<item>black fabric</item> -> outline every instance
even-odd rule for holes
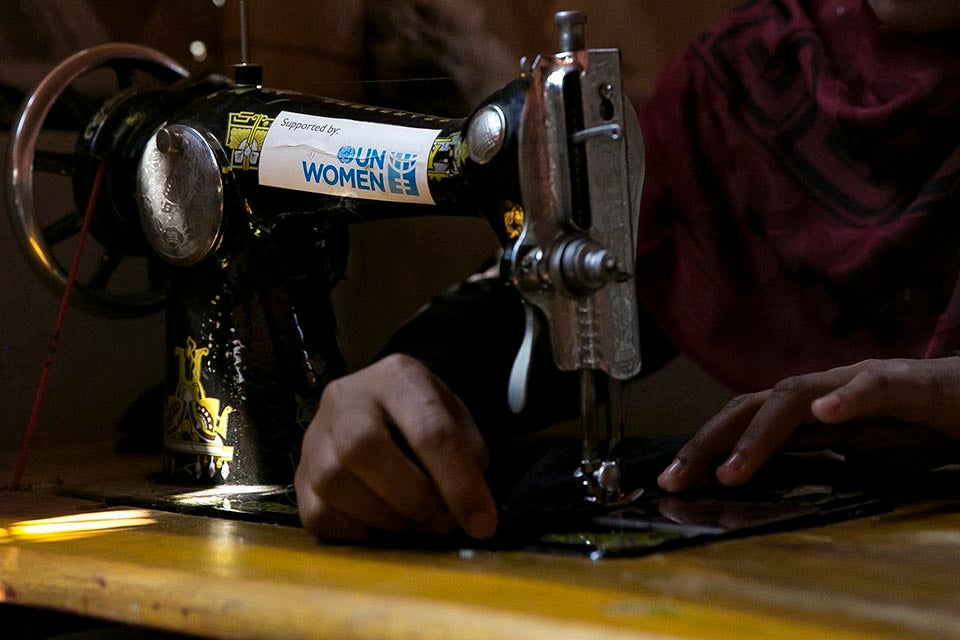
[[[490,483],[501,513],[501,530],[508,535],[535,530],[545,531],[565,528],[608,510],[585,501],[586,490],[581,479],[574,475],[581,462],[582,444],[578,439],[554,438],[520,442],[511,449],[499,452],[490,474]],[[651,439],[643,438],[628,438],[621,445],[622,487],[627,492],[642,487],[645,491],[645,498],[658,492],[656,478],[674,457],[686,440],[686,436],[671,436]]]
[[[579,411],[579,384],[576,372],[561,372],[554,366],[547,324],[542,321],[531,370],[527,409],[520,415],[512,414],[507,405],[507,390],[510,370],[523,336],[524,314],[519,295],[515,288],[495,278],[486,278],[461,283],[442,294],[397,332],[387,344],[381,356],[391,353],[404,353],[419,359],[465,403],[492,447],[511,442],[518,434],[531,433],[557,422],[575,417]],[[643,367],[642,376],[656,371],[676,355],[676,350],[646,313],[640,312]]]

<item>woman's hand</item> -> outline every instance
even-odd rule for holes
[[[419,361],[403,355],[392,355],[354,374],[336,380],[325,389],[316,415],[307,430],[295,481],[301,521],[309,532],[323,540],[365,540],[373,529],[400,532],[450,532],[458,526],[477,539],[491,536],[497,528],[497,510],[483,476],[489,454],[474,421],[461,401]]]
[[[693,436],[659,478],[657,483],[667,491],[679,491],[707,482],[713,472],[722,484],[733,486],[742,484],[754,476],[768,459],[787,445],[820,449],[835,448],[847,451],[884,449],[900,454],[909,443],[913,455],[923,450],[929,457],[931,467],[945,462],[943,458],[960,439],[960,357],[930,360],[867,360],[854,365],[785,379],[771,389],[735,398]],[[888,418],[873,423],[859,418]]]

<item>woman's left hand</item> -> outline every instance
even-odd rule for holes
[[[787,445],[819,449],[883,449],[897,453],[908,438],[913,449],[928,450],[932,467],[945,462],[941,458],[960,441],[960,357],[928,360],[869,360],[827,371],[787,378],[768,390],[740,396],[732,400],[692,437],[658,479],[659,486],[668,491],[678,491],[706,483],[713,472],[722,484],[733,486],[743,484],[755,475],[768,459]],[[862,418],[886,418],[878,422],[859,420]],[[899,425],[891,432],[891,424]]]

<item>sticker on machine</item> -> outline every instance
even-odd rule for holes
[[[427,173],[429,155],[434,141],[442,130],[416,128],[310,115],[283,111],[272,122],[264,140],[260,158],[259,181],[261,185],[346,197],[402,202],[435,204],[429,189]]]

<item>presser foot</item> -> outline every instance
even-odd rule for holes
[[[618,462],[614,460],[605,460],[600,462],[590,461],[584,461],[578,469],[574,472],[574,476],[581,479],[586,492],[584,500],[601,506],[618,507],[627,506],[635,502],[644,495],[645,490],[640,488],[625,494],[620,487],[621,475]]]

